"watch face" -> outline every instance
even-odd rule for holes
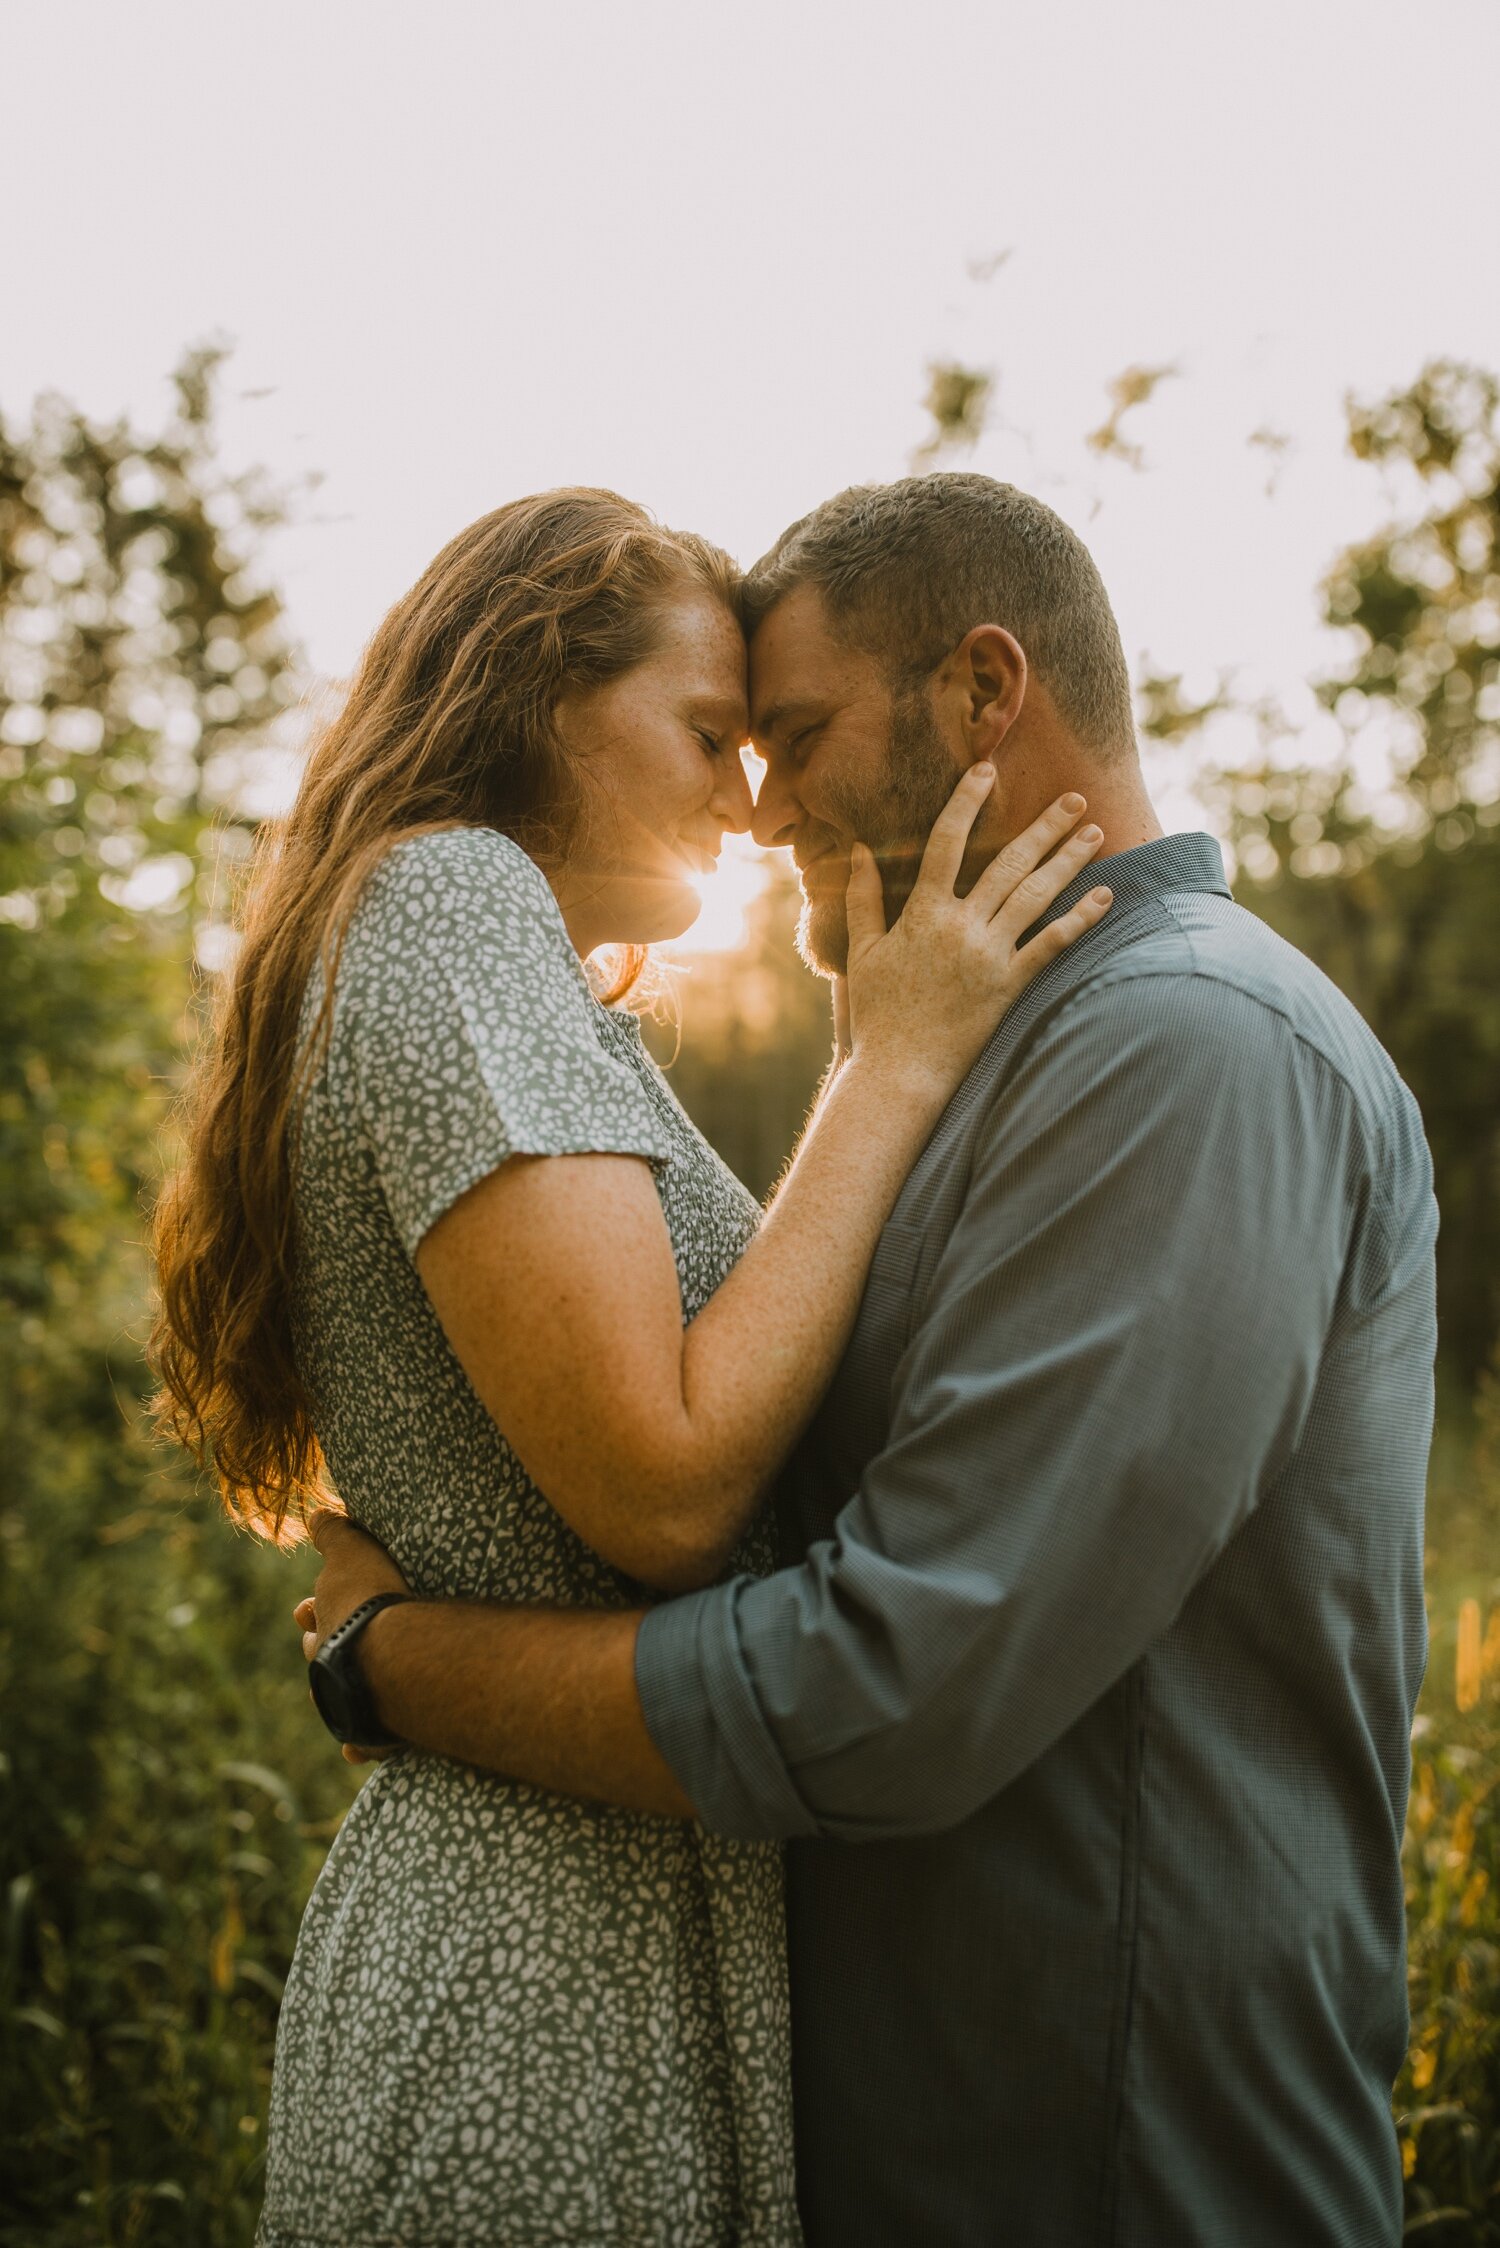
[[[342,1743],[352,1739],[353,1713],[345,1684],[332,1664],[316,1657],[310,1667],[309,1684],[316,1708],[334,1737]]]

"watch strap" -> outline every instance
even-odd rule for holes
[[[349,1697],[360,1706],[368,1719],[343,1737],[360,1747],[386,1747],[399,1745],[399,1737],[388,1730],[377,1718],[369,1689],[358,1668],[354,1645],[373,1616],[390,1606],[411,1602],[414,1595],[389,1591],[373,1596],[361,1604],[324,1640],[317,1651],[313,1661],[337,1672]]]

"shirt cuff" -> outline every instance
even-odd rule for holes
[[[661,1603],[644,1616],[636,1642],[635,1675],[647,1730],[708,1829],[735,1839],[783,1839],[816,1835],[818,1826],[795,1788],[761,1712],[740,1646],[739,1613],[742,1597],[758,1580],[741,1576],[730,1583]]]

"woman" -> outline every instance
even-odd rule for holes
[[[747,827],[745,656],[728,558],[605,492],[575,490],[516,502],[461,534],[385,621],[262,869],[180,1175],[161,1213],[158,1360],[177,1431],[214,1462],[233,1510],[269,1535],[291,1536],[330,1489],[424,1593],[615,1606],[770,1562],[756,1504],[838,1361],[878,1232],[911,1161],[1009,1000],[1108,904],[1099,892],[1015,956],[1016,935],[1089,859],[1098,838],[1057,807],[1029,838],[1043,888],[1011,903],[997,867],[959,901],[953,879],[990,775],[967,776],[934,833],[912,908],[883,936],[878,869],[865,852],[849,883],[851,1059],[835,1073],[767,1221],[686,1120],[619,1004],[646,944],[684,931],[725,831]],[[553,1797],[411,1751],[383,1764],[345,1820],[304,1918],[278,2036],[263,2248],[450,2243],[766,2244],[795,2242],[779,1856],[680,1825]],[[547,1333],[561,1273],[588,1297],[591,1272],[609,1275],[610,1323],[583,1353],[549,1359],[518,1305]],[[594,987],[583,963],[624,946],[614,980]]]

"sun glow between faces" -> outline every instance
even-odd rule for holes
[[[748,934],[748,911],[768,880],[768,856],[748,834],[726,833],[717,872],[694,883],[702,900],[702,910],[690,928],[663,950],[681,955],[734,951],[744,946]],[[748,744],[740,750],[753,796],[758,796],[766,765]]]
[[[717,872],[695,883],[703,902],[699,916],[687,931],[663,950],[682,955],[737,950],[746,942],[748,910],[765,886],[768,877],[766,854],[747,836],[732,834],[726,835]]]

